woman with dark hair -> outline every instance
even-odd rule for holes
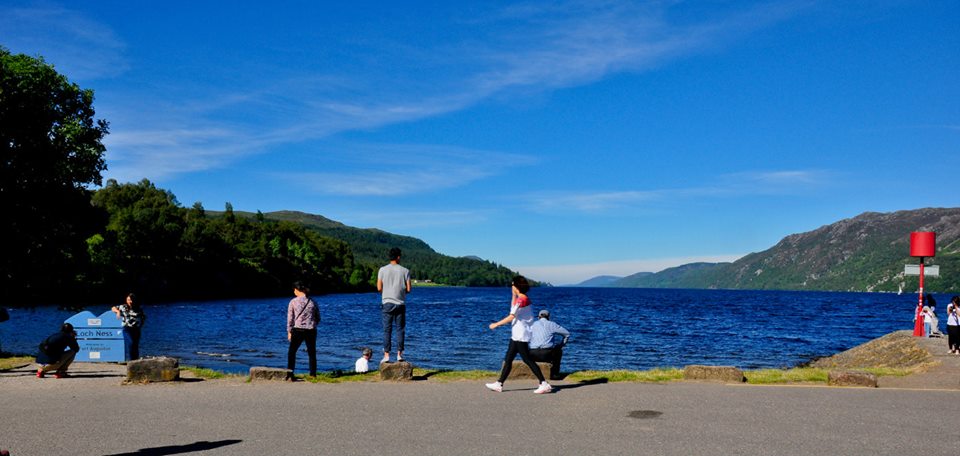
[[[485,384],[488,389],[501,393],[503,384],[511,372],[513,361],[518,353],[524,362],[540,382],[534,393],[539,394],[552,392],[551,384],[547,383],[539,367],[532,359],[529,352],[529,343],[532,333],[532,327],[534,319],[530,301],[526,294],[530,287],[528,281],[522,276],[516,276],[512,281],[512,296],[510,313],[504,318],[487,326],[492,330],[498,327],[509,323],[512,325],[511,338],[504,360],[500,376],[497,382]]]
[[[960,355],[960,296],[953,296],[947,307],[947,311],[948,317],[947,321],[948,343],[951,354],[956,354]]]
[[[287,332],[289,343],[287,368],[291,371],[288,375],[288,380],[293,381],[294,377],[293,373],[296,361],[296,355],[301,344],[306,343],[309,360],[309,375],[315,377],[317,373],[316,348],[317,325],[320,321],[319,308],[313,299],[308,296],[309,290],[305,284],[298,281],[293,284],[293,290],[295,297],[289,302],[287,312]]]
[[[129,360],[135,360],[140,358],[139,349],[139,345],[141,337],[142,327],[145,321],[146,316],[133,293],[130,293],[126,296],[125,303],[119,306],[115,306],[111,309],[122,322],[123,328],[126,338],[130,339],[129,352]]]

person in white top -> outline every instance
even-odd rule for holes
[[[365,373],[369,371],[369,361],[372,357],[372,349],[366,347],[362,349],[362,356],[356,361],[355,366],[355,372],[360,373]]]
[[[497,382],[485,384],[488,389],[498,392],[502,391],[503,384],[512,369],[512,363],[518,353],[524,363],[529,367],[540,383],[534,393],[539,394],[552,392],[551,384],[547,383],[539,367],[532,359],[529,352],[529,343],[532,333],[532,327],[534,319],[530,301],[526,294],[530,287],[528,281],[522,276],[516,276],[512,281],[512,296],[510,313],[504,318],[488,326],[491,331],[502,325],[511,324],[511,340],[505,356],[500,376]]]
[[[932,337],[932,326],[931,328],[932,320],[932,314],[928,306],[924,306],[921,311],[921,315],[923,319],[924,329],[924,337]]]
[[[947,307],[947,313],[948,317],[947,321],[948,343],[950,353],[960,355],[960,296],[953,296],[950,303]]]

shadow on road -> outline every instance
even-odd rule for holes
[[[586,380],[579,382],[575,384],[567,385],[557,385],[553,386],[553,390],[556,391],[579,388],[586,386],[590,386],[594,385],[605,384],[609,382],[609,381],[606,377],[596,378],[597,379]]]
[[[233,440],[224,440],[212,442],[204,441],[200,441],[185,445],[177,445],[140,449],[134,452],[112,454],[107,456],[154,456],[173,455],[211,450],[213,449],[235,444],[242,442],[242,440],[231,439]]]

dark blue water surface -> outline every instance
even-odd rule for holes
[[[688,364],[734,365],[743,368],[788,367],[833,354],[895,330],[910,329],[917,295],[862,293],[582,288],[536,288],[529,293],[535,310],[550,309],[553,320],[573,333],[564,357],[564,371],[591,369],[647,369],[657,367],[681,367]],[[285,367],[286,345],[285,312],[290,298],[162,303],[144,306],[148,317],[144,330],[140,354],[176,356],[182,363],[232,372],[246,372],[250,366]],[[509,327],[488,330],[487,325],[506,316],[509,310],[510,289],[454,288],[417,288],[408,297],[406,355],[417,367],[497,370],[509,340]],[[321,308],[322,319],[318,337],[318,362],[320,371],[350,370],[362,347],[372,347],[379,361],[382,341],[378,294],[347,294],[315,297]],[[38,343],[75,312],[44,308],[11,310],[11,320],[0,324],[0,341],[4,350],[16,353],[33,353]],[[86,308],[97,315],[108,310],[111,303]],[[302,348],[297,371],[306,368],[306,355]],[[948,302],[949,296],[937,296],[938,301]]]

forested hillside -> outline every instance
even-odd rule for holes
[[[960,208],[928,208],[888,213],[866,213],[825,226],[809,232],[787,236],[773,247],[762,252],[750,254],[732,263],[686,265],[668,269],[652,275],[630,276],[618,282],[613,286],[667,288],[785,289],[792,290],[884,291],[917,290],[917,276],[904,276],[904,264],[918,264],[918,259],[909,257],[909,234],[914,231],[932,231],[937,233],[937,256],[926,260],[926,264],[940,265],[940,278],[927,278],[925,285],[927,290],[943,292],[960,292]]]
[[[340,240],[349,245],[357,263],[372,268],[377,268],[387,262],[386,256],[391,247],[400,247],[403,252],[402,263],[410,269],[415,280],[429,280],[435,283],[459,286],[506,286],[516,273],[506,267],[474,257],[451,257],[438,253],[422,240],[412,237],[393,234],[377,229],[363,229],[348,226],[321,216],[293,211],[280,211],[263,214],[266,219],[292,222],[302,225],[320,235]]]

